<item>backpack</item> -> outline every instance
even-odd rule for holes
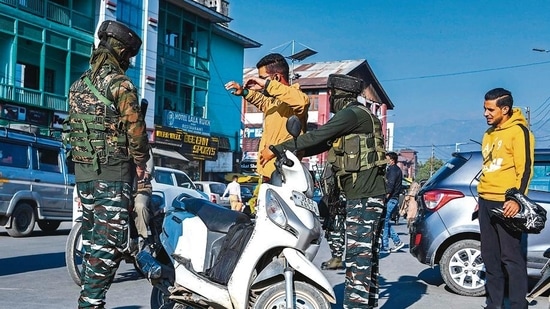
[[[220,251],[212,267],[205,271],[205,275],[215,282],[225,285],[227,284],[243,251],[251,236],[254,229],[254,223],[249,222],[247,223],[237,223],[231,226],[223,241]]]

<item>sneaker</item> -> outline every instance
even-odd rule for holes
[[[380,251],[381,254],[390,254],[392,251],[388,248],[382,248]]]
[[[393,248],[389,251],[394,252],[396,252],[400,250],[400,249],[404,247],[405,243],[404,245],[404,242],[400,242],[396,244],[395,244],[394,248]]]

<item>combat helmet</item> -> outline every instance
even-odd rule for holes
[[[364,90],[364,83],[361,79],[347,75],[341,74],[329,74],[327,81],[327,87],[330,91],[329,101],[330,111],[332,113],[336,113],[344,108],[352,102],[354,102],[357,100],[357,96]]]
[[[136,56],[141,46],[142,41],[138,35],[132,30],[125,25],[119,22],[111,20],[105,20],[100,26],[98,30],[97,34],[101,42],[106,42],[109,37],[111,37],[121,42],[125,47],[125,55],[119,55],[123,57],[130,58]]]
[[[363,80],[348,75],[340,74],[330,74],[327,80],[327,88],[331,89],[335,89],[342,90],[346,92],[349,92],[356,95],[362,92],[364,88],[364,84]]]

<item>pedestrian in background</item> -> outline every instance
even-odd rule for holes
[[[403,178],[401,169],[397,166],[398,156],[395,152],[389,152],[385,155],[388,162],[385,179],[386,179],[386,212],[383,232],[382,247],[381,252],[384,253],[397,252],[404,246],[404,242],[400,240],[399,236],[395,231],[391,225],[391,216],[393,211],[396,210],[399,200],[399,196],[402,190],[402,178]],[[394,244],[394,248],[389,249],[389,240],[390,236]]]
[[[512,231],[504,225],[495,217],[491,215],[490,209],[497,207],[504,209],[504,217],[513,217],[520,209],[518,203],[512,200],[505,201],[505,190],[515,187],[526,196],[528,190],[528,186],[533,173],[534,151],[534,136],[530,131],[526,120],[519,108],[513,108],[513,98],[511,92],[502,88],[496,88],[486,92],[484,104],[484,116],[490,128],[485,132],[482,142],[482,152],[483,160],[482,171],[477,189],[479,195],[478,208],[478,213],[481,235],[481,253],[486,269],[486,309],[504,308],[504,300],[506,281],[508,276],[508,295],[510,302],[510,308],[515,309],[527,308],[528,279],[526,267],[526,252],[522,243],[523,233],[516,231]]]
[[[346,196],[346,255],[345,259],[346,273],[343,308],[373,308],[378,306],[379,276],[379,255],[381,232],[383,226],[385,209],[384,200],[386,192],[384,178],[386,163],[384,145],[380,120],[365,106],[357,101],[357,96],[364,90],[363,81],[357,78],[345,75],[331,74],[326,82],[329,93],[330,111],[335,114],[328,122],[317,129],[299,136],[296,141],[292,140],[274,146],[279,152],[285,149],[298,151],[307,150],[308,154],[314,155],[328,150],[328,160],[333,166],[335,182]],[[264,148],[260,155],[260,163],[264,165],[275,157],[269,148]]]
[[[235,81],[231,81],[225,84],[225,88],[232,91],[233,95],[242,96],[249,103],[253,105],[263,113],[263,129],[258,151],[260,151],[270,145],[278,144],[293,137],[286,131],[286,122],[289,117],[293,115],[298,116],[302,124],[302,131],[305,132],[307,128],[307,121],[309,104],[309,98],[305,93],[301,91],[298,82],[289,86],[289,66],[284,56],[277,53],[271,53],[260,59],[256,65],[258,72],[258,77],[252,77],[245,81],[244,86]],[[259,183],[271,178],[271,175],[275,169],[274,160],[263,166],[259,162],[259,155],[256,170],[260,176]],[[249,202],[252,214],[255,213],[255,205],[258,193],[259,187],[258,185],[254,191],[253,197]]]
[[[104,308],[106,294],[113,280],[123,255],[129,246],[129,223],[132,219],[129,213],[133,176],[139,181],[143,179],[150,154],[145,124],[138,101],[136,89],[131,80],[125,75],[130,63],[130,58],[135,57],[141,47],[141,40],[136,33],[123,24],[115,21],[104,21],[98,29],[99,45],[93,50],[90,62],[90,68],[75,82],[71,85],[69,95],[69,118],[70,129],[68,140],[71,146],[70,156],[75,163],[76,190],[83,206],[82,225],[82,239],[85,253],[83,257],[83,282],[78,303],[79,308]]]
[[[238,176],[234,175],[232,179],[232,182],[228,184],[222,196],[223,199],[228,193],[229,195],[229,199],[231,207],[231,209],[237,211],[241,211],[242,205],[241,190],[240,185],[238,182]]]

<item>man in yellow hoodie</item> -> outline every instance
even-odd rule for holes
[[[260,59],[256,65],[258,72],[258,77],[254,77],[250,78],[244,82],[244,87],[235,81],[231,81],[225,84],[225,88],[232,91],[234,95],[241,96],[249,103],[253,105],[263,113],[264,117],[262,137],[261,136],[258,152],[271,145],[277,145],[293,137],[286,131],[286,123],[288,118],[293,115],[298,116],[302,123],[302,131],[305,132],[307,128],[308,109],[310,104],[308,96],[300,90],[300,86],[296,83],[289,85],[289,66],[287,61],[281,54],[275,53],[271,53]],[[264,178],[270,178],[275,168],[273,159],[263,166],[259,162],[259,156],[258,154],[257,172],[260,176],[260,182]],[[259,186],[257,186],[253,197],[249,202],[251,209],[251,213],[256,212],[253,208]]]
[[[507,189],[514,187],[526,195],[529,183],[533,173],[534,151],[534,136],[530,131],[526,120],[519,108],[513,108],[513,100],[511,92],[502,88],[495,88],[486,93],[484,104],[484,115],[490,128],[485,132],[482,142],[482,149],[483,161],[482,172],[478,186],[479,202],[478,212],[481,235],[481,255],[485,264],[486,272],[486,309],[504,308],[506,273],[509,278],[514,278],[508,282],[508,294],[511,309],[526,309],[528,305],[525,297],[528,291],[528,279],[527,275],[525,253],[522,247],[522,233],[510,230],[496,218],[491,216],[490,209],[496,207],[503,208],[505,217],[512,217],[520,210],[520,206],[513,200],[505,201],[505,193]]]

